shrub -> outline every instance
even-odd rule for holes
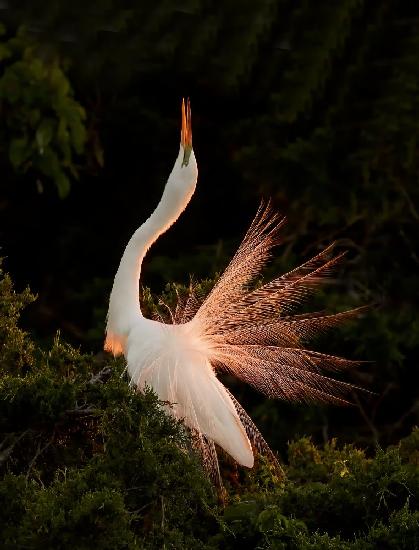
[[[319,449],[307,437],[289,443],[285,479],[276,478],[270,465],[262,458],[254,469],[237,475],[224,469],[227,493],[225,502],[217,504],[215,492],[206,478],[198,461],[189,448],[187,435],[182,425],[163,412],[156,397],[150,389],[141,395],[130,388],[124,374],[124,362],[102,354],[95,356],[80,353],[56,336],[49,351],[43,350],[17,325],[21,309],[34,299],[29,290],[16,294],[9,276],[3,275],[0,281],[0,535],[4,548],[105,549],[131,548],[316,549],[411,549],[419,546],[419,469],[419,429],[415,430],[397,446],[377,450],[372,457],[351,445],[340,448],[335,439]]]

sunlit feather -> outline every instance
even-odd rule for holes
[[[259,287],[255,285],[274,248],[280,241],[280,231],[285,221],[275,213],[269,203],[262,204],[235,255],[206,298],[197,294],[192,283],[187,297],[179,296],[175,308],[160,304],[167,309],[168,319],[147,319],[143,317],[138,300],[138,284],[142,260],[151,244],[174,223],[186,206],[194,192],[197,178],[197,166],[192,147],[191,112],[188,102],[182,105],[182,126],[180,151],[158,207],[152,215],[134,234],[125,251],[115,278],[109,305],[106,347],[115,354],[124,353],[131,382],[140,390],[151,385],[171,415],[183,420],[190,430],[193,445],[198,451],[209,475],[217,484],[221,483],[215,443],[221,447],[239,463],[249,467],[253,466],[253,449],[263,453],[279,468],[279,464],[255,425],[235,398],[217,377],[217,372],[227,372],[250,385],[268,397],[307,402],[318,401],[339,404],[347,404],[347,395],[355,386],[326,376],[325,371],[343,371],[359,363],[305,349],[305,345],[316,336],[361,313],[362,308],[331,315],[323,312],[294,315],[295,311],[335,269],[344,254],[333,255],[333,244],[295,269]]]

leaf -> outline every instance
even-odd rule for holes
[[[56,185],[58,190],[59,197],[62,199],[68,196],[70,189],[70,181],[68,177],[63,173],[65,172],[59,172],[54,179]]]
[[[287,525],[287,518],[280,514],[278,506],[269,506],[260,513],[257,518],[256,523],[258,528],[261,532],[266,533],[273,530],[276,523],[281,523],[285,528]]]
[[[9,149],[9,158],[14,168],[20,168],[24,162],[29,158],[30,150],[28,146],[28,142],[26,137],[22,138],[16,138],[11,141]]]
[[[53,134],[55,123],[52,119],[44,119],[40,124],[36,132],[36,141],[38,148],[39,154],[44,154],[45,147],[49,145],[53,136]]]
[[[256,501],[244,501],[228,506],[225,510],[224,515],[224,519],[229,522],[236,521],[241,521],[245,520],[247,521],[255,519],[260,511],[260,504]]]
[[[102,147],[98,138],[94,139],[93,148],[93,150],[96,161],[100,167],[104,167],[104,152]]]
[[[75,154],[80,155],[84,154],[87,137],[85,122],[86,116],[84,108],[75,100],[71,84],[65,72],[66,64],[57,56],[46,56],[22,27],[16,36],[0,45],[0,61],[11,58],[5,65],[0,74],[0,98],[2,102],[3,125],[7,128],[6,139],[11,140],[8,145],[10,162],[15,169],[22,168],[26,171],[30,171],[34,181],[45,180],[45,176],[55,183],[60,197],[67,197],[70,187],[71,179],[78,179],[77,163],[73,160]],[[101,166],[101,156],[95,151],[96,158]],[[0,35],[5,30],[0,27]]]
[[[10,57],[11,56],[11,52],[9,48],[5,45],[4,44],[0,44],[0,61],[1,61]]]

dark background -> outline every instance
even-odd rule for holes
[[[45,64],[58,63],[69,82],[76,101],[85,109],[83,148],[73,151],[69,193],[60,191],[59,183],[35,149],[20,167],[13,164],[10,151],[11,141],[35,130],[18,98],[14,101],[1,88],[7,69],[24,55],[25,48],[18,48],[12,57],[0,59],[0,252],[19,289],[29,284],[39,297],[22,321],[42,341],[51,340],[56,330],[76,346],[99,353],[103,342],[104,321],[110,288],[123,248],[135,228],[150,214],[158,201],[178,150],[181,97],[192,97],[194,145],[200,171],[197,193],[178,222],[153,248],[145,263],[143,283],[159,294],[170,280],[187,284],[190,272],[197,278],[210,277],[225,266],[251,220],[262,197],[272,197],[275,207],[288,216],[282,244],[266,276],[297,266],[333,240],[350,252],[335,281],[316,297],[312,307],[334,311],[367,303],[374,305],[366,316],[316,343],[317,349],[371,362],[345,378],[378,393],[373,398],[353,394],[354,406],[347,408],[297,406],[265,400],[232,380],[230,385],[274,448],[282,449],[287,440],[307,433],[319,441],[335,436],[368,447],[395,442],[419,422],[419,406],[416,377],[419,342],[418,297],[419,243],[419,3],[390,1],[249,1],[245,0],[165,2],[76,1],[71,3],[47,0],[43,2],[0,1],[0,20],[6,28],[1,43],[13,40],[19,29],[29,50]],[[44,97],[42,117],[51,117]],[[32,95],[30,78],[24,88]]]

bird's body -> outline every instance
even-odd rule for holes
[[[144,318],[139,303],[139,282],[142,260],[153,242],[175,222],[188,203],[195,190],[198,174],[196,160],[192,149],[190,107],[182,109],[182,130],[180,151],[157,208],[149,218],[132,236],[124,252],[115,279],[110,299],[105,348],[115,354],[124,353],[131,382],[141,391],[149,385],[167,405],[168,411],[188,426],[201,453],[205,467],[216,481],[220,479],[214,443],[218,444],[241,465],[253,467],[253,447],[275,459],[260,433],[240,405],[215,375],[220,370],[235,375],[268,396],[296,400],[320,400],[339,403],[346,401],[340,396],[352,386],[323,376],[322,370],[340,370],[352,366],[354,362],[304,349],[301,345],[316,333],[333,326],[355,314],[356,310],[334,315],[315,314],[292,315],[293,309],[328,275],[341,256],[330,258],[331,246],[298,268],[258,288],[252,287],[252,283],[269,257],[271,249],[278,242],[278,231],[283,222],[269,207],[262,205],[231,263],[204,300],[199,299],[192,290],[186,301],[179,301],[170,323]]]
[[[188,427],[204,434],[223,448],[238,462],[249,467],[253,466],[253,455],[250,443],[231,399],[222,383],[218,379],[210,362],[211,352],[193,320],[184,324],[164,324],[153,320],[143,319],[134,326],[129,334],[126,347],[127,351],[126,355],[129,374],[133,384],[142,390],[147,385],[157,390],[159,399],[168,403],[168,411],[179,419],[183,419]]]

